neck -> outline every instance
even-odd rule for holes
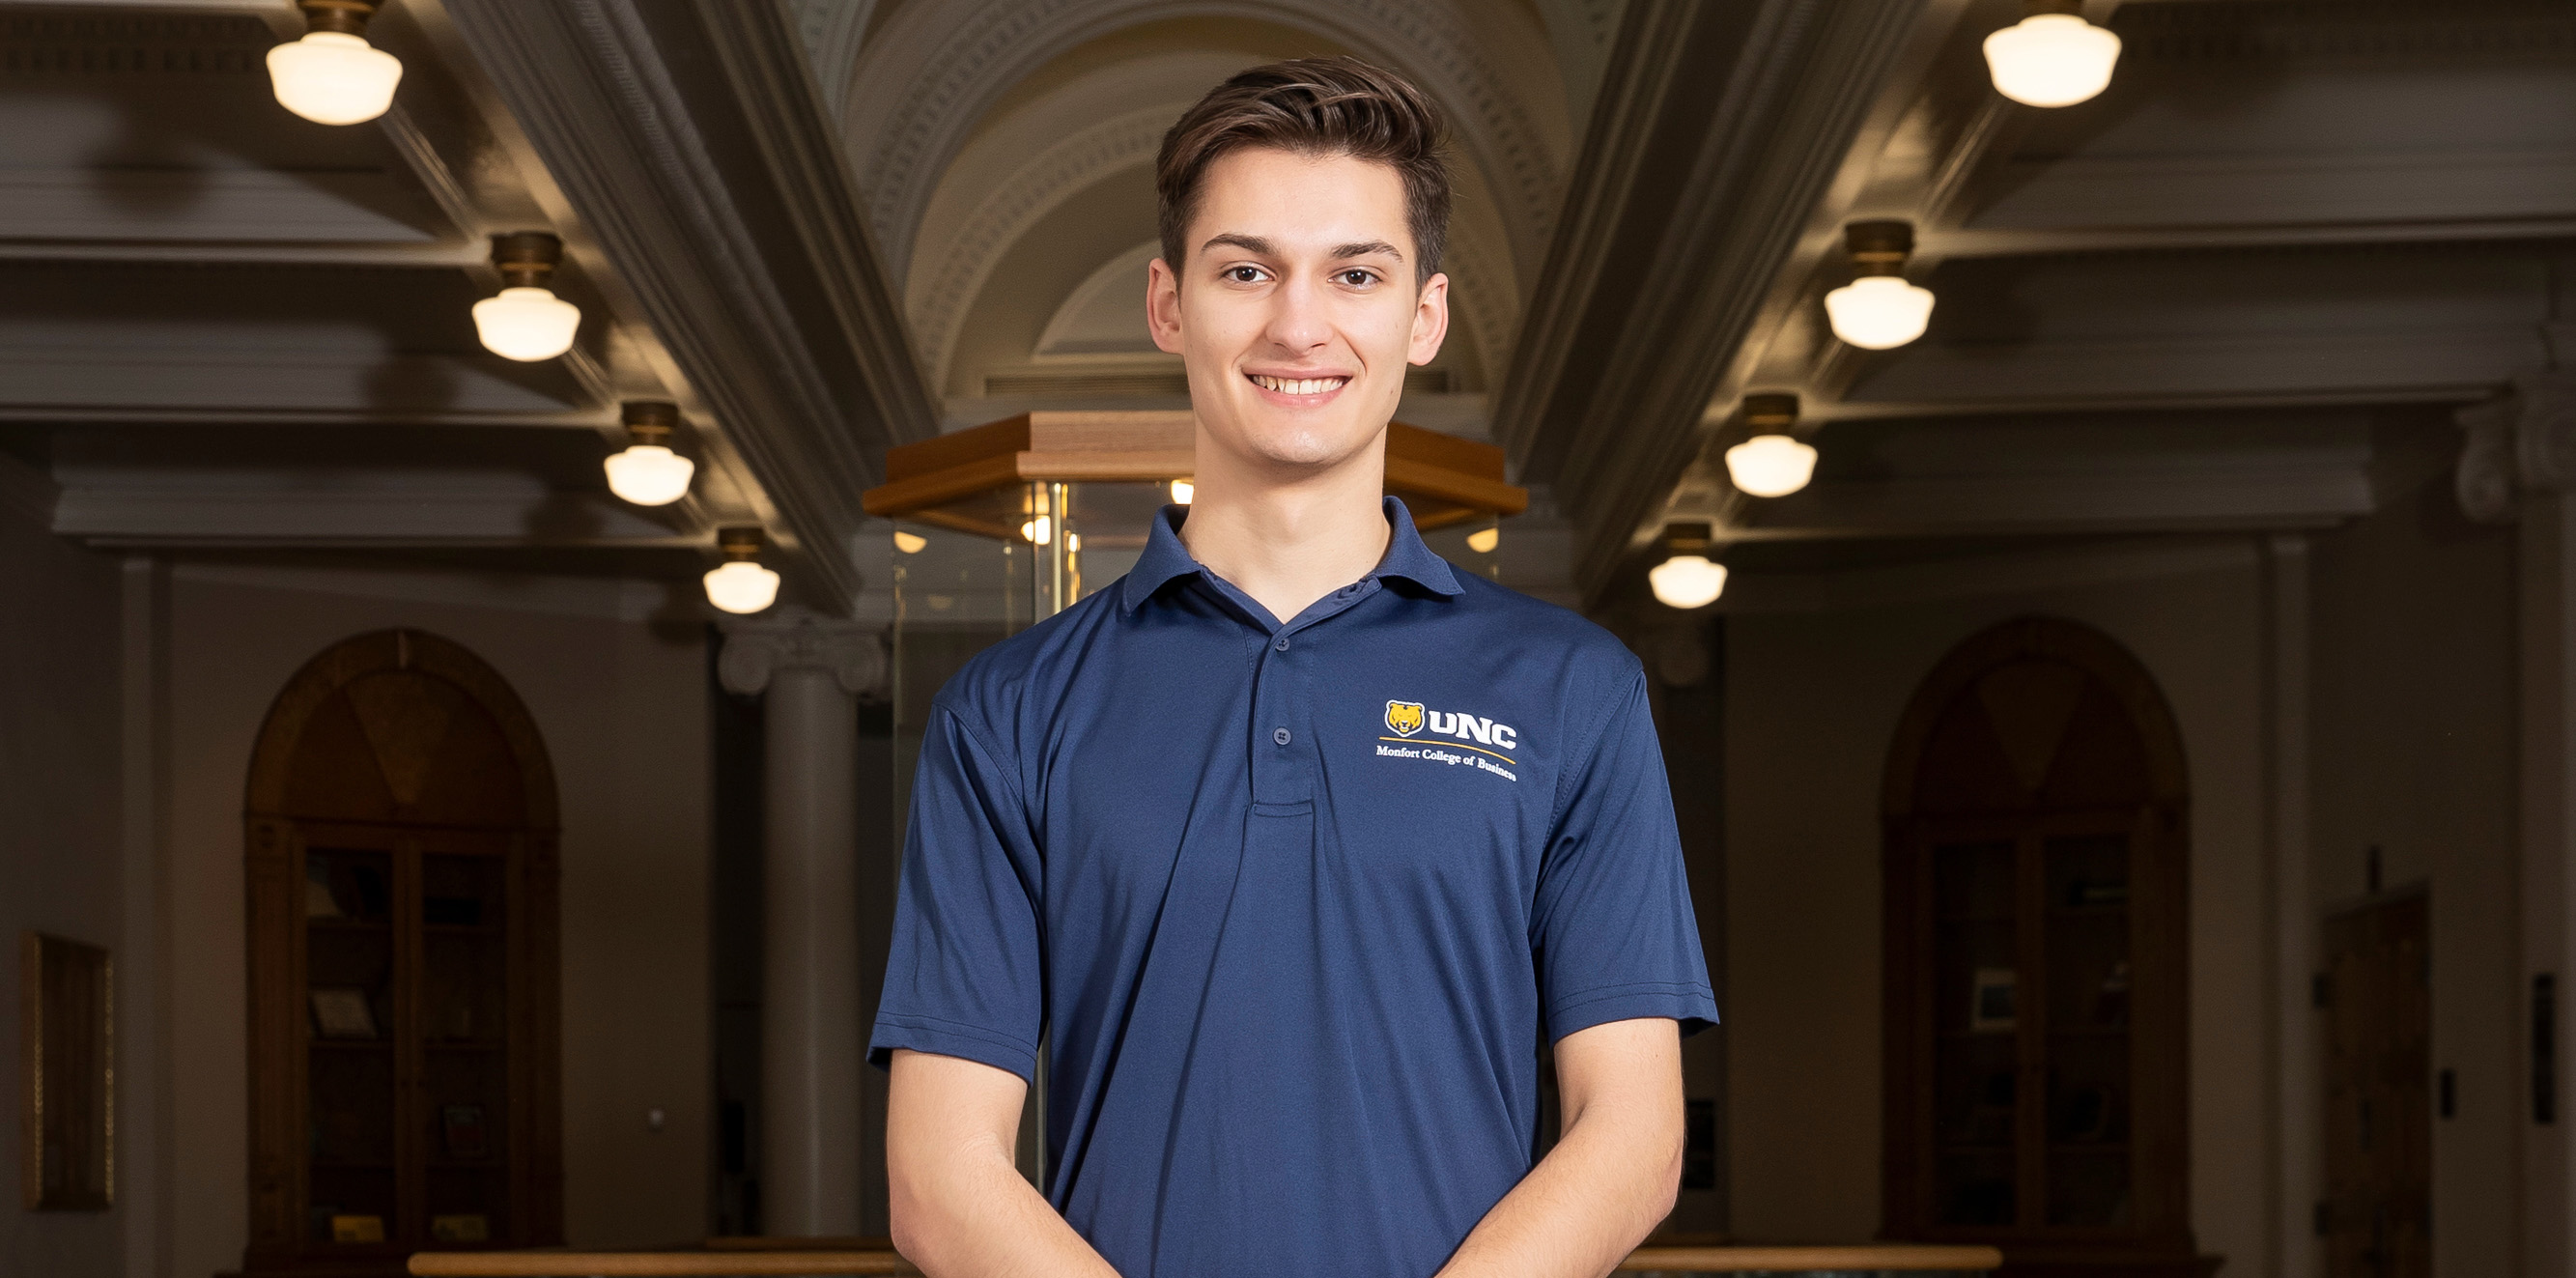
[[[1382,508],[1384,460],[1382,442],[1374,442],[1331,468],[1285,473],[1231,456],[1200,432],[1192,507],[1181,529],[1181,541],[1201,564],[1261,604],[1279,621],[1289,621],[1327,593],[1365,577],[1383,557],[1392,533]]]

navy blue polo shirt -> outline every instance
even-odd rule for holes
[[[1541,1044],[1613,1019],[1672,1018],[1688,1033],[1716,1020],[1641,666],[1611,635],[1571,613],[1452,568],[1423,545],[1401,503],[1386,501],[1392,541],[1376,571],[1284,622],[1192,560],[1174,531],[1187,508],[1167,507],[1126,578],[974,658],[933,701],[913,795],[895,932],[870,1059],[904,1048],[980,1061],[1030,1078],[1044,1033],[1051,1203],[1127,1278],[1334,1274],[1335,1278],[1428,1278],[1533,1164]]]

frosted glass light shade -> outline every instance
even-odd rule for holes
[[[320,123],[338,125],[361,123],[376,118],[388,109],[404,68],[396,57],[371,47],[361,36],[341,32],[315,31],[297,41],[273,46],[265,57],[277,100],[296,115]]]
[[[774,603],[780,583],[779,574],[755,562],[737,559],[704,573],[703,582],[709,602],[717,608],[730,613],[747,614],[762,611]]]
[[[1725,461],[1733,486],[1751,496],[1766,498],[1784,496],[1800,490],[1810,482],[1818,450],[1785,434],[1763,434],[1734,445],[1725,451]]]
[[[1187,479],[1176,479],[1170,482],[1169,489],[1171,500],[1174,504],[1188,505],[1192,503],[1194,496],[1194,483]]]
[[[481,343],[494,353],[524,363],[560,356],[571,348],[580,319],[579,308],[539,286],[504,287],[496,296],[476,302],[471,310]]]
[[[1728,569],[1698,554],[1681,554],[1672,556],[1648,571],[1651,590],[1660,602],[1677,609],[1695,609],[1713,602],[1722,594],[1728,575]]]
[[[610,491],[625,501],[644,506],[657,506],[672,503],[687,494],[694,471],[694,462],[660,445],[636,444],[603,460]]]
[[[1051,544],[1053,537],[1053,521],[1050,516],[1042,514],[1023,522],[1020,531],[1024,540],[1040,546]]]
[[[1478,553],[1491,553],[1497,549],[1499,542],[1499,529],[1495,527],[1487,527],[1468,534],[1465,540],[1469,549]]]
[[[893,534],[893,543],[897,550],[905,554],[915,554],[926,548],[927,540],[923,535],[897,529]]]
[[[1826,294],[1825,305],[1833,332],[1841,341],[1856,347],[1875,350],[1895,348],[1919,338],[1925,332],[1935,299],[1932,293],[1897,276],[1865,276]]]
[[[2015,101],[2038,107],[2061,107],[2085,101],[2100,93],[2108,84],[2121,49],[2120,37],[2073,14],[2038,14],[1988,35],[1982,45],[1996,91]]]

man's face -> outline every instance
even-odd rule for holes
[[[1195,415],[1213,442],[1254,465],[1293,470],[1327,470],[1373,444],[1396,409],[1407,364],[1426,364],[1436,355],[1447,330],[1446,276],[1435,275],[1419,287],[1401,180],[1394,167],[1341,155],[1312,157],[1272,148],[1244,148],[1219,157],[1205,173],[1182,264],[1153,263],[1149,285],[1149,318],[1159,348],[1185,356]]]

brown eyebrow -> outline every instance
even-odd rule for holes
[[[1211,249],[1221,245],[1231,245],[1252,253],[1266,256],[1275,254],[1275,248],[1268,240],[1255,236],[1233,233],[1221,233],[1212,237],[1202,245],[1203,249]]]
[[[1202,245],[1203,250],[1228,245],[1257,255],[1276,256],[1276,247],[1266,238],[1245,234],[1227,232],[1214,235]],[[1381,240],[1345,243],[1335,247],[1329,255],[1337,261],[1376,254],[1385,254],[1400,262],[1404,260],[1402,252],[1393,245]]]

